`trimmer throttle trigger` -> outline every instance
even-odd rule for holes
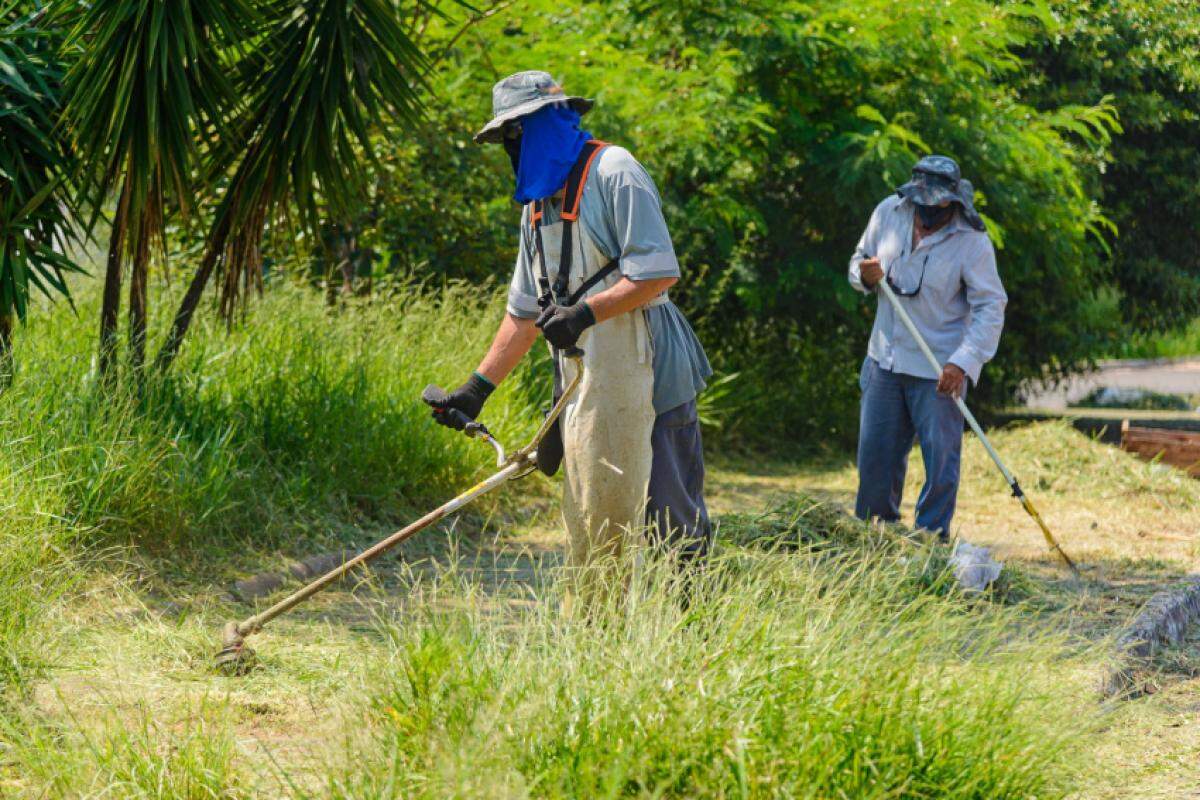
[[[471,435],[475,435],[478,429],[483,427],[458,409],[447,407],[448,395],[446,391],[437,385],[430,384],[422,392],[422,401],[432,407],[434,413],[448,421],[450,426],[456,430],[464,431]]]
[[[490,437],[491,435],[485,425],[476,421],[469,420],[464,427],[464,432],[469,436],[473,437],[477,436]],[[456,412],[464,419],[469,419],[460,412]]]

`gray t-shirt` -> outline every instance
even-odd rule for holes
[[[611,258],[619,260],[619,272],[633,281],[681,276],[654,182],[639,162],[624,148],[609,145],[598,155],[582,195],[579,222],[600,249]],[[654,409],[659,415],[696,398],[713,372],[702,347],[682,312],[670,301],[647,309],[648,324],[654,347]],[[535,248],[526,206],[522,219],[520,246],[508,297],[507,312],[519,318],[532,319],[538,315],[538,288],[533,259]],[[549,225],[559,221],[559,203],[545,203],[543,223]]]

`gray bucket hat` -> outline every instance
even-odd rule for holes
[[[594,101],[582,97],[566,95],[561,87],[548,72],[531,70],[517,73],[497,82],[493,88],[493,118],[473,137],[476,143],[494,143],[502,141],[504,124],[532,113],[547,105],[565,102],[581,115],[593,107]]]
[[[911,180],[896,190],[898,195],[920,205],[939,205],[945,201],[960,203],[963,218],[976,230],[983,231],[987,228],[973,205],[974,188],[971,182],[961,177],[959,166],[952,158],[939,155],[931,155],[920,159],[913,168]]]

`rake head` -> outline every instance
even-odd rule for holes
[[[255,652],[245,645],[244,636],[240,633],[238,623],[232,621],[227,623],[223,630],[222,637],[222,648],[215,658],[214,668],[217,672],[229,676],[241,676],[246,674],[254,668],[256,661]]]

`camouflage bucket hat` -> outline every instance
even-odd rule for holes
[[[946,201],[960,204],[963,217],[975,230],[984,231],[985,226],[973,203],[974,188],[970,181],[963,179],[958,165],[953,159],[938,154],[921,158],[913,168],[911,180],[896,190],[898,195],[920,205],[938,205]]]
[[[593,107],[594,101],[582,97],[566,95],[560,85],[554,81],[549,73],[542,71],[525,71],[506,77],[493,86],[493,118],[473,137],[476,143],[496,143],[502,140],[504,127],[506,123],[532,113],[547,105],[558,103],[566,103],[581,115]]]

